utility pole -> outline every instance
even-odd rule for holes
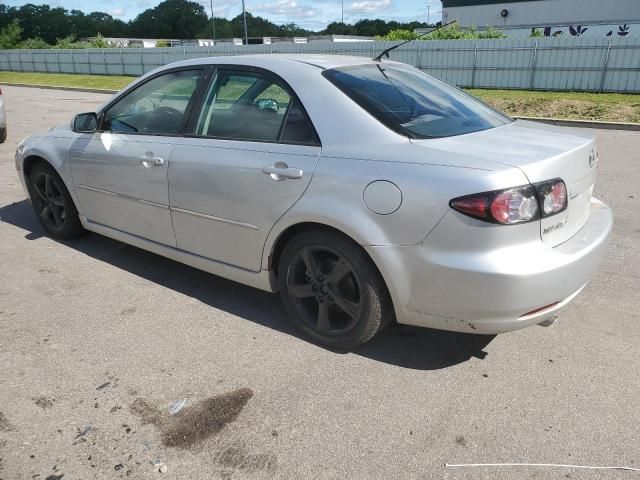
[[[344,0],[341,0],[341,27],[342,33],[344,36]]]
[[[245,0],[242,0],[243,23],[244,25],[244,41],[245,45],[248,45],[248,37],[247,28],[246,17]]]
[[[428,19],[427,24],[429,27],[430,23],[430,5],[427,5]]]
[[[213,0],[210,0],[211,14],[212,31],[213,43],[215,45],[216,34],[215,33],[215,23],[213,5]]]

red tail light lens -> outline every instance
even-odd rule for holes
[[[488,199],[483,196],[479,196],[475,197],[465,197],[453,200],[451,203],[451,207],[460,212],[475,218],[486,219],[488,218],[489,210],[487,207],[488,203]]]
[[[511,189],[489,192],[457,198],[450,202],[450,206],[461,213],[476,218],[494,223],[507,224],[513,224],[527,222],[539,218],[539,210],[536,192],[533,186],[529,185]]]

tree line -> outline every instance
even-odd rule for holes
[[[214,25],[216,38],[240,38],[244,35],[242,14],[230,19],[215,17],[213,24],[204,7],[197,2],[186,0],[165,0],[153,8],[147,9],[131,20],[126,22],[103,12],[85,13],[79,10],[44,5],[26,4],[19,7],[0,4],[0,48],[46,48],[52,46],[64,48],[109,47],[102,37],[181,39],[212,38]],[[425,22],[413,22],[403,23],[378,19],[364,19],[352,24],[333,22],[324,29],[316,32],[305,29],[293,23],[279,25],[259,16],[247,13],[246,17],[249,37],[306,36],[328,34],[338,34],[372,36],[384,36],[395,30],[411,30],[428,27]]]

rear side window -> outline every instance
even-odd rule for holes
[[[509,123],[511,119],[465,93],[414,68],[378,63],[326,70],[323,75],[365,110],[391,129],[408,137],[421,139],[454,136],[488,129]]]
[[[201,110],[196,127],[196,135],[200,136],[260,142],[272,142],[310,144],[317,144],[318,140],[314,129],[297,99],[290,94],[287,89],[274,78],[254,71],[218,70],[204,99],[204,104]]]

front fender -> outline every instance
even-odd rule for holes
[[[22,183],[28,196],[28,191],[26,184],[25,161],[36,157],[41,158],[51,165],[61,177],[75,204],[78,205],[69,164],[69,149],[72,139],[69,135],[54,136],[42,135],[28,138],[22,143],[16,155],[16,167]]]

